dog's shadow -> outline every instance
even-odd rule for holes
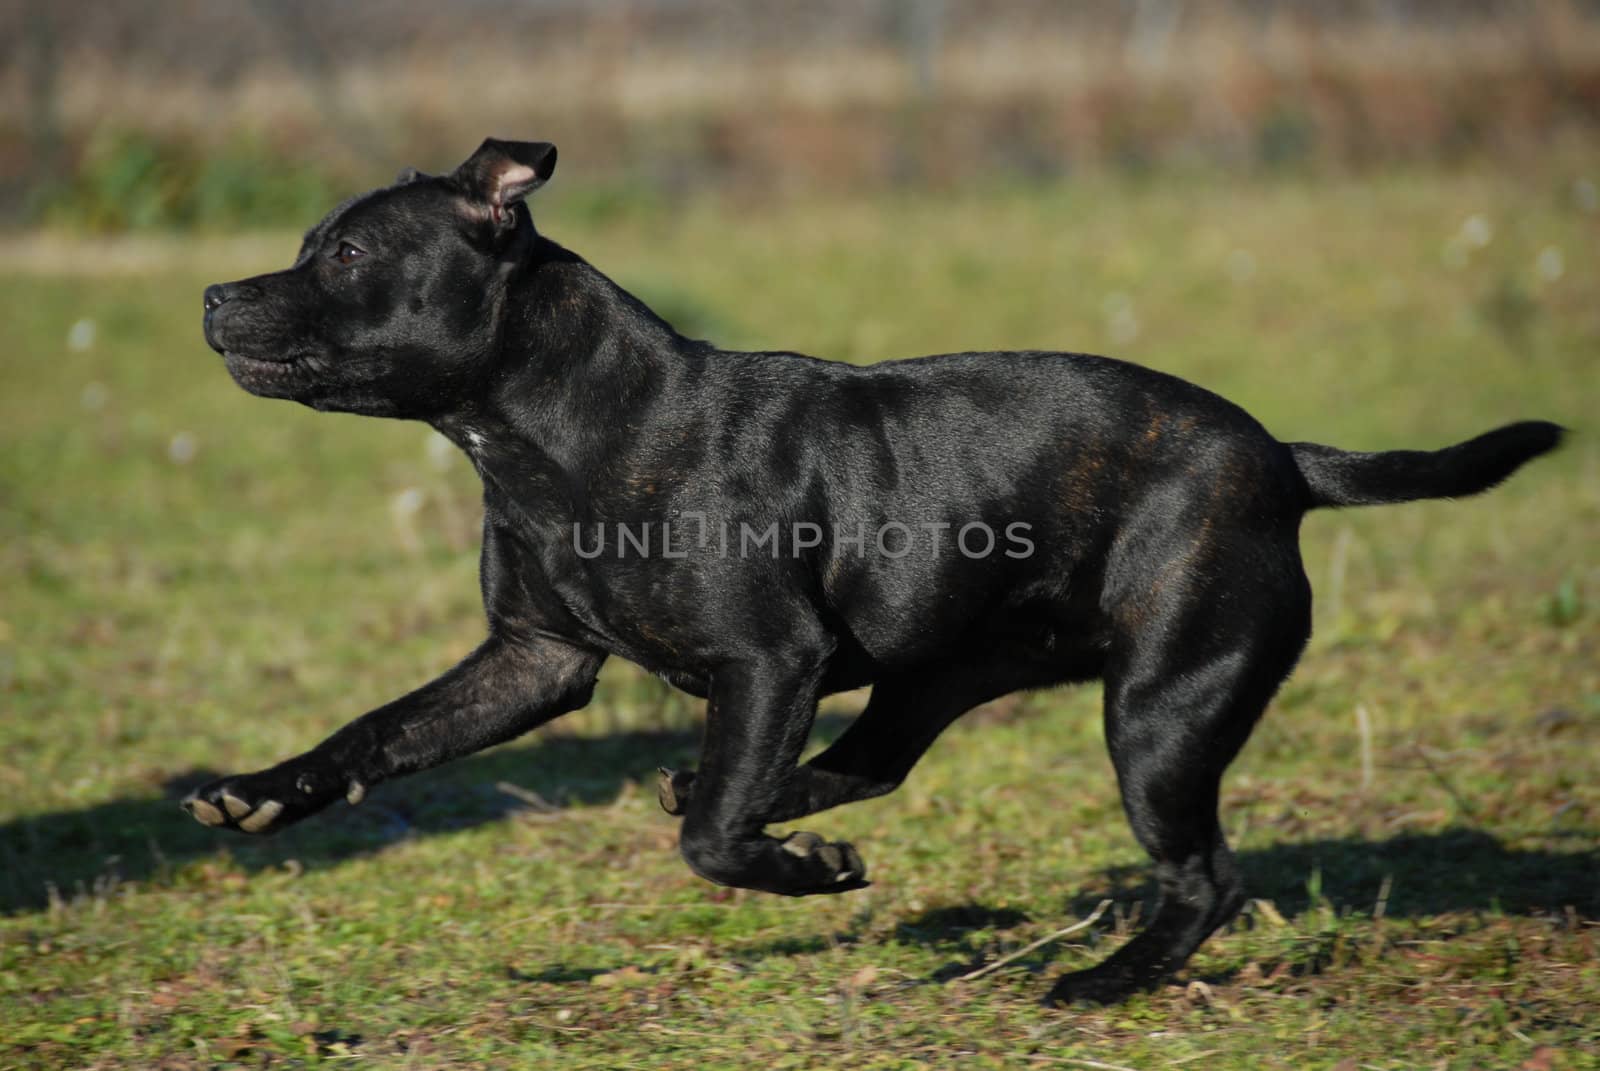
[[[192,860],[212,857],[226,847],[233,865],[250,872],[281,866],[292,860],[312,869],[374,852],[400,839],[459,831],[524,813],[609,803],[631,782],[654,784],[656,767],[694,765],[700,731],[687,728],[614,732],[598,738],[543,733],[528,742],[483,753],[375,790],[359,808],[339,806],[272,838],[243,838],[203,827],[182,812],[177,802],[192,789],[218,776],[219,771],[194,769],[167,780],[160,796],[120,798],[85,808],[25,816],[0,825],[0,915],[27,912],[47,906],[53,898],[71,899],[105,890],[122,881],[160,880]],[[836,735],[840,728],[819,717],[819,731]]]
[[[1424,918],[1462,912],[1496,912],[1508,915],[1555,917],[1570,909],[1586,920],[1600,916],[1600,885],[1589,832],[1565,834],[1583,842],[1578,851],[1523,850],[1508,848],[1485,830],[1458,827],[1431,834],[1404,834],[1376,841],[1350,837],[1286,843],[1239,852],[1239,866],[1251,898],[1269,901],[1274,912],[1293,919],[1318,902],[1371,917],[1381,898],[1383,915],[1393,918]],[[971,903],[934,908],[899,922],[895,940],[921,945],[955,958],[933,973],[928,981],[943,982],[981,967],[997,953],[997,943],[1017,943],[1006,931],[1031,920],[1019,911]],[[1104,899],[1115,906],[1095,928],[1103,934],[1117,924],[1150,915],[1156,893],[1146,866],[1129,865],[1107,868],[1067,900],[1064,922],[1088,916]],[[1060,949],[1048,945],[1018,960],[1018,965],[1040,972],[1052,968]]]
[[[498,749],[413,777],[390,793],[381,787],[359,808],[339,807],[282,835],[261,840],[228,837],[191,821],[176,804],[187,791],[217,774],[196,769],[167,782],[163,796],[116,799],[86,808],[27,816],[0,824],[0,915],[31,912],[48,906],[52,899],[91,895],[123,881],[161,880],[186,863],[214,856],[225,844],[235,865],[249,872],[281,866],[293,859],[313,869],[374,852],[404,838],[452,832],[508,818],[517,812],[608,803],[630,782],[653,784],[656,766],[692,765],[699,745],[697,728],[615,732],[601,737],[542,735],[527,743]],[[1485,830],[1458,828],[1432,834],[1401,835],[1376,842],[1346,837],[1280,844],[1239,853],[1250,895],[1272,901],[1283,915],[1299,914],[1312,900],[1310,877],[1319,874],[1320,895],[1336,906],[1370,911],[1387,883],[1385,912],[1394,917],[1429,916],[1464,910],[1496,910],[1511,914],[1543,914],[1571,907],[1590,919],[1600,913],[1600,890],[1593,853],[1510,849]],[[942,948],[962,958],[975,954],[970,935],[1009,929],[1028,919],[1014,910],[968,905],[942,907],[901,921],[896,939]],[[1109,895],[1124,909],[1148,894],[1146,868],[1135,865],[1107,869],[1072,896],[1067,911],[1082,916]],[[850,718],[827,713],[818,719],[817,736],[824,741],[837,737]]]
[[[1554,835],[1559,840],[1572,840],[1575,850],[1514,849],[1481,828],[1455,827],[1433,833],[1405,833],[1379,840],[1350,837],[1276,843],[1237,853],[1248,897],[1269,901],[1281,916],[1298,916],[1320,899],[1337,910],[1369,915],[1379,910],[1388,917],[1412,918],[1481,910],[1516,915],[1558,915],[1570,907],[1586,918],[1600,913],[1600,890],[1591,831],[1574,830]],[[1107,896],[1122,903],[1139,899],[1146,910],[1154,906],[1148,870],[1140,865],[1108,868],[1093,885],[1072,895],[1068,911],[1086,913]]]

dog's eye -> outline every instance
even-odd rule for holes
[[[341,241],[338,246],[332,258],[342,265],[348,266],[358,259],[365,256],[366,251],[347,241]]]

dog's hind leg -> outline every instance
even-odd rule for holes
[[[1220,781],[1280,682],[1290,671],[1309,633],[1310,598],[1296,554],[1265,568],[1259,557],[1248,557],[1204,573],[1221,579],[1202,589],[1167,578],[1166,593],[1135,634],[1125,636],[1114,650],[1106,673],[1105,711],[1106,734],[1125,810],[1135,835],[1154,862],[1160,899],[1149,925],[1102,964],[1061,977],[1050,993],[1051,1002],[1110,1002],[1158,984],[1183,965],[1200,943],[1235,914],[1244,901],[1243,885],[1217,817]]]
[[[1061,667],[995,655],[983,661],[953,661],[906,671],[884,678],[874,685],[868,705],[835,742],[796,770],[768,816],[768,821],[785,821],[889,793],[897,788],[942,732],[959,717],[976,706],[1017,690],[1055,684],[1070,676]],[[683,814],[695,789],[695,772],[662,770],[658,797],[669,814]]]

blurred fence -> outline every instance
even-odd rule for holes
[[[821,0],[804,4],[726,0],[339,0],[0,0],[0,191],[13,219],[49,218],[97,229],[305,218],[337,188],[361,187],[402,164],[445,167],[488,135],[555,139],[597,196],[633,185],[660,197],[711,184],[755,191],[1061,175],[1085,168],[1324,168],[1487,155],[1508,158],[1551,142],[1592,143],[1600,117],[1600,3],[1574,0],[1372,0],[1366,2],[949,0]]]

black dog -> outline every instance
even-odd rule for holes
[[[606,655],[627,658],[710,702],[698,774],[662,772],[661,803],[683,819],[680,849],[691,868],[714,882],[795,896],[861,887],[866,870],[853,847],[806,833],[769,837],[766,826],[893,790],[944,728],[969,708],[1016,690],[1102,678],[1106,733],[1130,824],[1156,865],[1161,904],[1148,926],[1102,965],[1061,978],[1052,998],[1108,1000],[1163,980],[1242,905],[1242,885],[1217,819],[1219,780],[1309,638],[1311,597],[1298,550],[1299,520],[1308,509],[1476,494],[1559,443],[1561,428],[1520,422],[1438,452],[1350,453],[1322,445],[1279,443],[1239,407],[1175,377],[1099,357],[1045,352],[963,353],[859,368],[788,353],[733,353],[687,339],[576,255],[537,234],[523,200],[553,173],[554,146],[489,140],[450,176],[416,175],[341,205],[309,232],[291,269],[206,290],[204,335],[245,390],[325,409],[425,420],[468,453],[486,488],[481,577],[489,638],[462,663],[434,682],[355,721],[310,751],[267,770],[212,782],[184,802],[202,823],[268,833],[379,783],[510,739],[586,703]],[[825,753],[798,765],[820,695],[873,685],[862,715]]]

